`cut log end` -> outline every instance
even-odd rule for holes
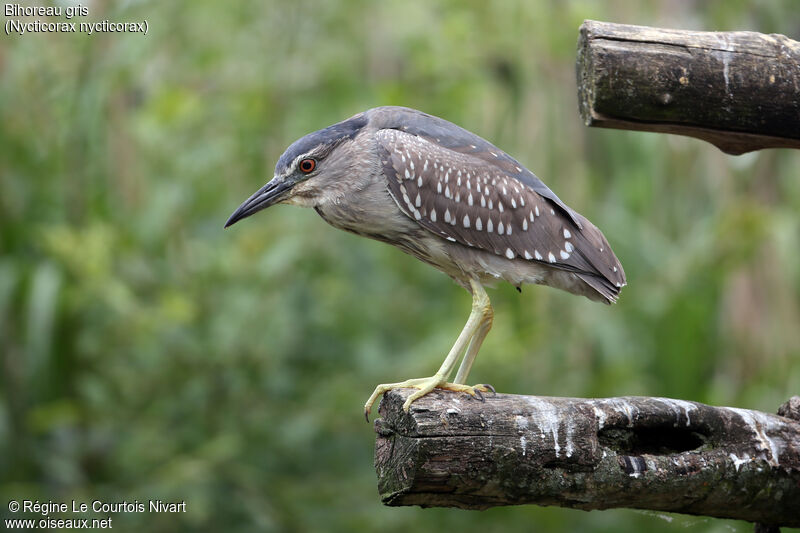
[[[580,30],[576,68],[580,114],[587,126],[591,126],[687,135],[708,141],[728,154],[740,154],[764,148],[800,148],[800,101],[797,97],[797,89],[800,85],[800,43],[778,34],[769,35],[750,32],[700,32],[663,29],[590,21],[585,21]]]

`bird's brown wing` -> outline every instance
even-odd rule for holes
[[[378,129],[394,129],[418,136],[440,147],[481,160],[505,175],[516,179],[552,203],[554,209],[561,212],[580,228],[583,218],[570,208],[534,174],[505,152],[479,136],[457,125],[438,117],[410,108],[395,106],[384,106],[366,112],[371,115],[370,122],[375,123]]]
[[[467,153],[457,152],[417,135],[394,129],[381,129],[376,132],[382,162],[391,194],[402,211],[430,231],[452,241],[489,251],[507,258],[542,262],[556,268],[575,272],[611,301],[615,300],[621,286],[625,285],[625,276],[620,264],[601,232],[585,218],[571,210],[568,214],[551,199],[543,197],[532,188],[491,162]]]

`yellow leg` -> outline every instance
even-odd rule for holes
[[[447,380],[454,368],[459,356],[475,337],[479,337],[479,341],[476,345],[466,370],[468,372],[483,339],[491,324],[491,308],[485,291],[478,281],[470,280],[473,298],[472,310],[466,323],[455,343],[438,371],[432,377],[410,379],[402,382],[378,385],[366,403],[364,408],[365,416],[368,418],[372,406],[379,396],[390,390],[401,388],[418,388],[416,392],[407,398],[402,408],[407,412],[414,401],[430,392],[435,388],[439,388],[467,393],[474,396],[480,391],[487,392],[489,388],[481,385],[473,387],[458,383],[448,383]],[[487,315],[489,318],[487,327]]]
[[[471,340],[470,344],[454,379],[454,384],[464,384],[484,340],[492,326],[493,320],[493,310],[489,299],[482,287],[478,285],[482,294],[478,297],[474,296],[475,300],[481,305],[482,315],[482,319],[479,328]]]

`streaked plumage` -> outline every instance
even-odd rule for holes
[[[331,226],[389,243],[441,270],[472,292],[481,309],[475,308],[461,336],[436,376],[378,387],[365,410],[380,392],[399,386],[412,386],[420,389],[406,404],[437,386],[476,393],[463,383],[480,345],[491,324],[491,308],[480,284],[502,279],[519,287],[523,283],[545,284],[607,303],[615,302],[625,281],[624,270],[601,232],[591,222],[564,204],[542,181],[513,158],[484,139],[445,120],[403,107],[378,107],[299,139],[287,149],[276,164],[275,177],[234,212],[226,227],[272,204],[281,202],[313,207]],[[453,384],[445,383],[459,354],[472,341]],[[306,176],[298,167],[299,161],[314,160],[314,170]]]
[[[569,209],[551,192],[546,198],[520,179],[523,168],[494,146],[487,153],[498,162],[486,158],[487,151],[461,152],[442,147],[422,137],[398,130],[383,129],[376,132],[389,190],[401,211],[426,229],[452,242],[489,251],[504,258],[539,262],[553,268],[575,273],[608,301],[615,301],[625,278],[619,263],[601,232],[585,218]]]

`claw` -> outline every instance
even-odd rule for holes
[[[491,391],[493,396],[497,396],[495,395],[497,394],[495,389],[492,385],[488,384],[481,384],[480,386],[487,388],[490,392]]]
[[[474,391],[474,396],[480,401],[484,403],[485,403],[485,399],[482,393],[479,389],[475,388]]]

